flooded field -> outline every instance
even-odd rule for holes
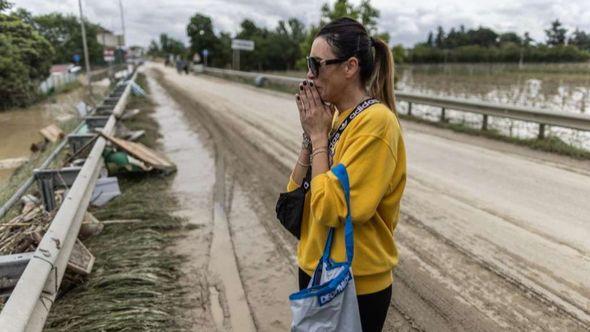
[[[397,88],[402,91],[425,93],[426,94],[541,108],[559,112],[569,112],[586,114],[590,113],[590,64],[526,65],[520,70],[517,65],[507,64],[452,64],[448,65],[413,65],[399,66],[397,70]],[[490,127],[499,131],[506,135],[527,138],[535,137],[538,132],[538,125],[508,119],[490,118]],[[590,149],[590,134],[561,128],[550,128],[548,133],[559,137],[566,142],[574,146]],[[448,114],[451,121],[479,128],[481,122],[481,115],[449,111]],[[432,107],[414,105],[413,114],[435,120],[440,116],[440,110]],[[401,103],[400,108],[402,112],[406,110],[407,104]]]
[[[48,125],[54,123],[58,125],[62,124],[76,116],[75,109],[75,105],[83,99],[84,92],[82,87],[68,92],[51,97],[46,100],[26,108],[16,108],[5,111],[0,111],[0,189],[4,185],[6,181],[17,167],[28,160],[31,153],[30,150],[31,144],[42,141],[43,137],[40,135],[39,130]],[[108,86],[108,81],[104,82],[97,82],[93,84],[95,93],[100,94],[104,93]]]
[[[566,112],[590,114],[590,63],[575,63],[573,64],[526,64],[520,69],[517,64],[459,64],[397,65],[396,70],[396,88],[402,91],[422,93],[432,95],[459,98],[540,108],[560,112]],[[534,138],[538,133],[538,124],[499,118],[489,118],[489,128],[494,129],[505,135],[526,138]],[[557,136],[567,143],[577,147],[582,147],[590,150],[590,133],[586,133],[562,128],[546,128],[546,134]],[[481,127],[482,115],[451,111],[446,111],[449,121],[476,128]],[[434,121],[438,121],[441,109],[427,106],[413,105],[412,114]],[[305,77],[305,72],[288,72],[287,75],[301,78]],[[402,102],[399,107],[401,113],[407,112],[407,104]]]
[[[16,109],[0,112],[0,187],[16,167],[28,159],[30,153],[30,148],[31,144],[42,140],[43,138],[39,133],[40,129],[52,123],[56,122],[65,121],[74,114],[64,106],[70,104],[70,100],[74,97],[69,95],[54,103],[46,102],[24,109]]]

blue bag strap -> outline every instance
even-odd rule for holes
[[[347,263],[351,265],[354,254],[354,248],[353,227],[350,209],[350,187],[348,175],[346,168],[343,164],[338,164],[331,170],[338,179],[344,192],[347,208],[347,212],[345,224],[345,242],[347,259]],[[333,241],[334,228],[330,228],[326,242],[322,259],[326,260],[330,257],[332,241]]]

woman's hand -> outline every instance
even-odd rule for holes
[[[318,140],[323,140],[327,139],[332,125],[333,115],[333,109],[323,103],[316,88],[313,85],[313,81],[305,81],[299,85],[300,93],[296,95],[296,100],[299,111],[301,124],[305,133],[311,138],[312,142]]]

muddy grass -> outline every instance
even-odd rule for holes
[[[86,241],[86,245],[96,258],[93,270],[85,282],[65,294],[54,304],[46,325],[46,331],[141,331],[184,330],[186,325],[180,318],[180,310],[189,305],[184,301],[186,290],[177,282],[181,276],[180,267],[184,260],[182,256],[173,253],[171,247],[183,229],[183,219],[171,215],[178,205],[168,190],[173,177],[153,174],[118,175],[122,194],[104,208],[90,210],[99,220],[116,219],[141,219],[140,223],[116,224],[107,225],[101,234]],[[151,117],[153,106],[147,98],[132,97],[127,109],[140,108],[142,113],[124,124],[130,128],[146,130],[146,135],[139,141],[153,148],[159,136],[158,125]],[[147,91],[144,75],[140,74],[137,81]]]

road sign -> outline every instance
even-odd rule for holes
[[[74,54],[73,57],[73,63],[74,61],[77,65],[79,63],[81,58],[79,54]]]
[[[235,50],[253,51],[255,46],[254,41],[250,40],[232,39],[232,43],[231,48]]]
[[[202,52],[204,57],[208,57],[209,53],[208,49],[204,49]]]
[[[105,49],[103,52],[103,57],[105,62],[112,62],[115,60],[114,51],[115,50],[111,50]]]

